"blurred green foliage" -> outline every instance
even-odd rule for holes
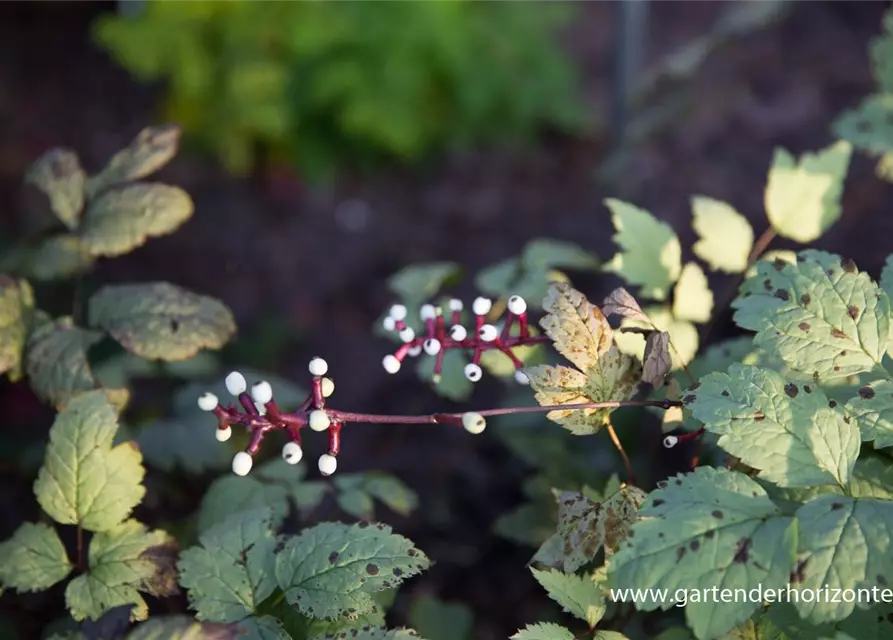
[[[244,173],[256,165],[259,149],[292,163],[308,178],[325,178],[347,164],[364,166],[383,161],[415,162],[440,151],[486,143],[525,143],[544,127],[575,132],[592,122],[577,94],[573,67],[558,45],[555,30],[573,16],[574,7],[561,3],[497,3],[456,0],[437,2],[253,2],[249,0],[176,2],[150,1],[138,17],[107,15],[96,21],[93,37],[141,81],[166,81],[165,116],[180,123],[193,140],[215,155],[233,172]]]

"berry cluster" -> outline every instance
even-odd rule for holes
[[[281,411],[274,400],[271,385],[266,381],[259,381],[252,385],[249,392],[246,378],[236,370],[227,375],[225,382],[228,392],[238,399],[238,405],[222,406],[216,396],[209,392],[198,397],[198,406],[203,410],[215,414],[218,422],[216,437],[219,442],[230,440],[233,425],[241,425],[252,434],[247,449],[235,454],[232,464],[233,472],[240,476],[248,475],[253,465],[253,459],[267,433],[276,430],[284,430],[290,439],[282,448],[282,457],[288,464],[296,464],[302,459],[301,430],[308,425],[313,432],[329,431],[328,451],[318,458],[318,467],[322,475],[329,476],[335,472],[341,444],[341,429],[346,422],[389,423],[428,423],[458,426],[473,434],[483,433],[487,422],[480,413],[468,412],[461,414],[434,414],[427,416],[383,416],[346,412],[326,408],[326,401],[334,392],[334,380],[325,376],[328,370],[326,360],[315,358],[309,362],[309,371],[312,376],[311,391],[304,403],[294,412]]]
[[[406,324],[407,308],[400,304],[393,305],[383,323],[385,330],[397,332],[403,343],[394,353],[385,356],[382,363],[386,373],[394,374],[399,371],[405,358],[419,356],[422,352],[435,358],[434,381],[438,383],[442,371],[444,356],[449,349],[460,349],[471,352],[471,361],[464,368],[465,377],[474,383],[482,378],[480,360],[484,351],[495,349],[506,355],[515,366],[515,380],[521,384],[528,384],[529,380],[522,370],[523,364],[512,350],[517,347],[549,341],[547,337],[532,336],[529,328],[526,302],[521,296],[513,295],[508,300],[508,314],[501,332],[486,319],[492,308],[492,300],[482,297],[476,298],[471,306],[475,321],[474,329],[467,329],[462,323],[463,302],[453,298],[449,303],[449,327],[442,308],[427,303],[420,308],[420,316],[425,325],[424,335],[417,336],[414,330]],[[519,328],[519,334],[512,337],[511,332],[516,320]]]

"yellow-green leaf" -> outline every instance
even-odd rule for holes
[[[714,301],[713,294],[708,284],[707,279],[702,269],[695,262],[688,262],[683,269],[674,291],[673,314],[676,319],[702,323],[709,321],[712,313]]]
[[[26,174],[26,182],[34,185],[47,195],[53,213],[70,229],[77,228],[85,198],[86,175],[75,152],[65,148],[55,148],[46,152],[31,166]]]
[[[42,398],[48,400],[57,408],[63,407],[74,397],[83,392],[95,388],[95,383],[88,360],[88,350],[102,338],[102,334],[75,326],[71,317],[63,317],[56,320],[43,323],[35,328],[28,339],[25,368],[33,390]]]
[[[14,589],[19,592],[38,591],[46,590],[67,577],[74,567],[67,556],[65,548],[55,529],[47,524],[26,522],[19,527],[11,538],[0,544],[0,585]]]
[[[169,162],[177,153],[181,134],[180,127],[169,124],[145,128],[135,137],[127,147],[115,154],[103,170],[97,175],[88,179],[87,188],[92,197],[110,186],[143,178],[153,173]]]
[[[746,269],[754,238],[753,230],[747,219],[729,204],[704,196],[694,196],[691,202],[693,213],[693,226],[699,238],[692,248],[694,253],[708,264],[714,271],[718,270],[728,273],[741,273]]]
[[[23,365],[22,360],[34,306],[34,296],[33,291],[26,280],[16,280],[4,274],[0,274],[0,374],[7,373],[12,381],[18,380],[21,376]]]

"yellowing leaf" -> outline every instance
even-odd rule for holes
[[[0,374],[8,372],[11,380],[15,381],[21,377],[23,366],[22,360],[34,305],[34,298],[33,291],[27,281],[18,281],[8,276],[0,274]]]
[[[144,128],[127,147],[115,154],[104,169],[96,176],[89,179],[87,187],[91,197],[111,186],[124,182],[140,179],[153,173],[169,162],[177,154],[181,132],[179,127],[173,124]]]
[[[695,262],[688,262],[683,269],[674,291],[673,314],[676,319],[702,323],[709,321],[713,308],[714,299],[705,275],[700,267]]]
[[[852,150],[851,143],[840,141],[819,152],[804,154],[798,162],[790,153],[782,149],[776,149],[765,192],[765,208],[772,226],[780,236],[804,243],[815,241],[840,218],[841,212],[840,200]]]
[[[754,238],[753,230],[747,219],[727,203],[704,196],[695,196],[691,201],[693,212],[693,226],[699,238],[692,248],[694,253],[708,264],[714,271],[718,270],[729,273],[741,273],[746,269]]]
[[[84,204],[86,175],[75,152],[61,147],[45,152],[28,170],[25,180],[37,187],[48,196],[53,213],[70,229],[77,228],[81,212]]]
[[[612,220],[616,230],[614,241],[621,249],[605,268],[619,275],[630,284],[642,286],[642,296],[659,300],[666,299],[669,289],[679,276],[681,269],[681,247],[677,236],[670,225],[658,220],[648,212],[632,205],[615,199],[608,199],[604,202],[612,212]]]
[[[551,285],[542,307],[548,313],[540,322],[541,327],[552,340],[556,349],[582,371],[586,371],[598,362],[599,357],[611,348],[613,341],[613,332],[603,313],[580,293],[564,282]]]

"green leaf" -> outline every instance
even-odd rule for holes
[[[499,262],[484,269],[477,274],[474,281],[477,289],[484,293],[498,298],[508,295],[513,290],[513,286],[521,276],[521,258],[511,258]]]
[[[340,523],[323,523],[303,531],[299,535],[288,540],[276,559],[276,575],[279,586],[285,593],[287,600],[305,614],[317,618],[332,618],[344,615],[348,617],[369,611],[375,605],[370,593],[392,587],[428,567],[429,559],[407,539],[392,533],[390,527],[381,524],[348,526]]]
[[[759,617],[755,620],[751,619],[736,627],[726,634],[723,635],[720,640],[790,640],[767,616],[764,615]]]
[[[891,616],[893,609],[889,603],[885,603],[873,606],[867,609],[856,608],[852,615],[842,621],[820,625],[814,625],[802,619],[793,603],[782,601],[772,605],[763,616],[785,635],[778,640],[887,640],[893,632],[893,624]]]
[[[880,281],[879,283],[889,297],[893,296],[893,255],[887,256],[887,258],[880,274]]]
[[[113,529],[127,518],[132,510],[143,498],[146,489],[141,484],[144,474],[139,451],[129,442],[112,447],[118,427],[117,414],[102,390],[83,393],[72,400],[63,411],[58,414],[50,430],[45,460],[34,485],[34,491],[38,501],[45,512],[61,524],[78,525],[89,531],[103,532]]]
[[[703,422],[707,430],[720,436],[718,445],[750,466],[760,471],[759,477],[784,487],[809,486],[835,483],[845,487],[849,482],[860,448],[859,428],[839,412],[829,407],[828,400],[822,391],[808,384],[798,384],[787,380],[778,372],[749,365],[733,364],[726,373],[715,372],[701,378],[699,385],[682,399],[695,418]],[[760,442],[763,446],[755,447],[753,442]]]
[[[213,482],[203,496],[197,518],[198,531],[205,532],[225,521],[233,514],[256,508],[268,508],[274,515],[277,522],[281,522],[288,515],[288,491],[282,484],[263,482],[253,476],[241,477],[230,475],[222,476]]]
[[[254,509],[238,513],[206,531],[199,538],[200,546],[191,547],[181,553],[178,568],[180,572],[180,584],[188,590],[190,605],[197,613],[198,619],[219,622],[237,622],[256,612],[258,607],[277,588],[274,574],[276,538],[273,528],[276,517],[270,509]]]
[[[610,557],[616,552],[636,517],[636,512],[646,498],[646,494],[636,487],[624,486],[600,503],[579,493],[565,492],[555,495],[558,502],[558,523],[556,535],[562,544],[556,544],[550,539],[535,553],[534,560],[549,566],[562,568],[565,573],[572,573],[593,560],[600,549],[604,548],[606,557]]]
[[[883,17],[884,32],[881,36],[871,39],[869,46],[872,73],[881,91],[885,93],[893,92],[893,44],[893,17],[887,12]]]
[[[599,259],[572,243],[546,238],[539,238],[531,241],[525,246],[521,259],[521,266],[528,271],[539,271],[544,272],[554,268],[578,270],[593,270],[599,267]]]
[[[713,294],[709,287],[706,277],[701,268],[694,262],[689,262],[683,268],[674,290],[673,312],[674,318],[695,322],[704,323],[710,320],[714,303]]]
[[[164,236],[173,232],[193,215],[194,205],[189,195],[178,187],[156,183],[135,183],[102,193],[88,204],[80,229],[80,235],[85,249],[94,257],[113,257],[123,255],[144,244],[149,238]]]
[[[331,487],[329,483],[321,480],[309,481],[305,479],[307,469],[303,462],[293,465],[288,464],[281,457],[277,457],[257,468],[253,474],[255,478],[267,483],[275,483],[285,489],[287,494],[301,513],[305,515],[317,507]],[[269,495],[273,496],[278,495],[278,492],[269,491]]]
[[[282,622],[274,617],[265,615],[258,617],[253,616],[239,622],[238,627],[241,632],[237,640],[292,640],[292,636],[286,631]]]
[[[853,262],[825,252],[806,250],[799,254],[797,264],[791,265],[780,261],[772,264],[760,263],[756,275],[742,284],[742,295],[732,304],[737,310],[734,317],[736,323],[745,328],[756,330],[755,344],[780,357],[793,369],[821,380],[833,380],[872,370],[880,364],[889,343],[891,307],[889,297],[864,272],[860,273]]]
[[[168,536],[164,531],[148,531],[146,527],[137,521],[129,520],[111,529],[95,534],[90,542],[88,554],[89,560],[89,572],[77,577],[68,584],[65,593],[66,603],[74,620],[97,619],[110,609],[122,605],[133,605],[131,620],[144,620],[148,615],[148,608],[139,591],[150,591],[149,585],[160,568],[150,553],[152,548],[170,544]]]
[[[40,240],[38,244],[30,250],[26,249],[16,263],[19,270],[35,280],[48,281],[70,278],[85,273],[95,263],[95,259],[87,252],[78,236],[74,234],[58,234]]]
[[[600,621],[605,612],[605,594],[596,582],[591,577],[564,573],[560,571],[552,570],[541,571],[531,568],[534,577],[547,592],[550,598],[559,604],[563,610],[586,622],[591,629]]]
[[[893,466],[879,456],[867,456],[863,455],[856,463],[849,489],[850,497],[869,498],[876,498],[884,500],[893,500]]]
[[[131,142],[128,146],[115,154],[103,170],[97,175],[89,179],[87,187],[91,197],[111,186],[143,178],[157,171],[171,160],[177,154],[181,132],[178,126],[170,124],[144,128]]]
[[[527,625],[525,628],[520,630],[512,636],[510,640],[574,640],[575,636],[570,630],[557,624],[547,622]]]
[[[154,617],[138,626],[126,636],[126,640],[238,640],[238,630],[230,625],[216,623],[198,622],[189,616],[181,615],[171,615],[167,616]]]
[[[434,262],[432,263],[417,264],[405,267],[390,277],[387,282],[389,288],[408,306],[415,306],[432,298],[438,293],[445,284],[459,277],[461,269],[457,263],[449,262]]]
[[[831,589],[859,589],[886,588],[893,580],[893,559],[891,543],[893,528],[893,505],[890,501],[867,498],[855,499],[842,496],[822,495],[802,506],[796,513],[800,531],[798,562],[795,572],[797,587],[815,592],[829,584]],[[808,602],[803,597],[794,603],[801,616],[815,623],[843,620],[855,611],[855,603],[836,598],[816,598]]]
[[[848,413],[855,418],[861,431],[862,441],[873,442],[876,448],[881,448],[893,446],[893,382],[889,378],[872,382],[859,388],[858,394],[848,402],[846,408]]]
[[[794,518],[783,517],[761,486],[744,474],[706,467],[698,467],[691,473],[668,480],[664,487],[653,492],[639,511],[639,521],[634,524],[630,536],[631,544],[625,545],[613,556],[609,568],[610,587],[614,589],[668,589],[672,594],[676,588],[711,590],[720,584],[723,589],[750,588],[759,583],[764,589],[784,587],[793,568],[797,541],[797,527]],[[686,620],[697,638],[716,638],[749,618],[762,603],[746,599],[723,603],[717,598],[707,598],[702,601],[689,600],[685,607]],[[666,610],[679,605],[671,598],[661,598],[645,593],[635,603],[639,611]]]
[[[7,373],[12,381],[16,381],[21,377],[23,366],[23,357],[34,307],[34,295],[31,287],[26,280],[17,280],[0,273],[0,374]]]
[[[86,175],[75,152],[64,148],[55,148],[44,153],[27,171],[24,181],[37,187],[49,198],[50,206],[53,212],[65,226],[72,230],[77,228],[85,200],[85,191]]]
[[[439,380],[435,382],[434,373],[436,362],[436,357],[427,356],[423,354],[418,360],[416,371],[421,379],[432,383],[436,392],[444,397],[457,402],[466,401],[473,391],[474,385],[464,374],[464,367],[468,359],[458,350],[453,349],[446,352],[443,358],[442,372]]]
[[[403,628],[390,630],[382,628],[377,629],[373,628],[364,628],[359,630],[342,631],[333,635],[326,636],[325,640],[425,640],[419,634],[412,630]]]
[[[380,472],[367,472],[362,474],[343,474],[335,477],[333,481],[339,493],[337,498],[340,508],[347,513],[361,519],[373,519],[374,499],[379,500],[398,514],[407,516],[418,507],[418,495],[396,477]]]
[[[855,146],[873,155],[882,155],[893,149],[893,127],[890,122],[893,118],[893,96],[886,94],[877,94],[866,97],[856,109],[846,111],[836,118],[832,126],[833,134],[851,143]]]
[[[207,421],[208,415],[197,406],[197,398],[207,390],[222,398],[229,396],[226,388],[224,376],[215,374],[212,380],[192,382],[182,387],[175,393],[172,404],[174,413],[177,417],[194,422]],[[252,368],[243,367],[239,370],[249,382],[265,380],[271,384],[277,405],[280,409],[290,411],[297,409],[307,397],[308,392],[287,378]],[[214,422],[209,433],[213,434]]]
[[[102,288],[89,299],[89,325],[105,330],[126,349],[144,358],[173,361],[191,358],[203,349],[220,349],[236,331],[233,315],[224,304],[215,299],[197,294],[166,282],[156,282],[143,284],[111,285]]]
[[[627,636],[619,632],[606,630],[597,630],[593,636],[593,640],[630,640]]]
[[[605,203],[612,213],[612,221],[617,232],[613,240],[621,249],[604,268],[615,273],[631,285],[641,285],[643,297],[665,300],[671,286],[681,274],[681,248],[678,238],[670,225],[658,220],[648,212],[632,205],[615,199],[606,199]]]
[[[22,592],[46,590],[67,577],[74,567],[68,558],[63,544],[54,528],[44,523],[31,523],[25,522],[17,529],[11,538],[0,544],[0,585]]]
[[[432,595],[425,594],[413,599],[408,616],[408,621],[411,627],[417,630],[419,634],[430,640],[471,640],[474,625],[474,619],[472,611],[468,605],[458,602],[445,602]]]
[[[693,213],[693,226],[699,238],[692,248],[695,255],[705,261],[713,271],[722,271],[728,273],[743,273],[747,267],[754,239],[753,229],[747,219],[735,209],[727,203],[704,196],[694,196],[691,201]]]
[[[213,435],[213,428],[203,428],[202,424],[190,420],[173,418],[156,421],[141,427],[135,439],[147,464],[158,469],[169,472],[180,468],[187,473],[199,474],[209,470],[223,469],[230,464],[232,457],[232,450],[216,441]]]
[[[816,153],[806,153],[799,160],[783,149],[776,149],[765,192],[765,208],[772,227],[780,236],[802,243],[813,242],[838,220],[841,214],[841,196],[852,150],[850,143],[840,141]]]
[[[717,371],[724,372],[734,363],[738,362],[748,364],[754,364],[752,358],[757,350],[753,343],[753,336],[747,335],[718,342],[709,347],[705,351],[689,364],[689,369],[696,380],[709,373]]]
[[[57,408],[62,408],[80,393],[94,389],[95,384],[88,360],[88,350],[102,339],[102,334],[75,326],[71,317],[64,317],[38,325],[33,331],[28,339],[25,364],[25,369],[33,389],[37,395],[50,402]]]
[[[316,640],[348,632],[357,632],[373,630],[377,631],[385,627],[385,613],[382,606],[377,606],[374,610],[358,616],[354,620],[342,617],[331,620],[327,620],[308,618],[298,613],[294,614],[306,620],[306,637],[311,640]],[[283,606],[287,607],[289,611],[296,611],[286,602]]]

